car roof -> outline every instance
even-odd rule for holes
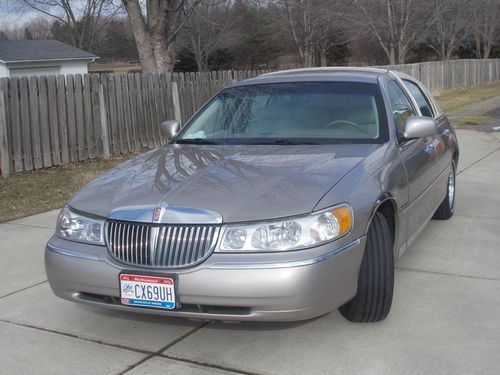
[[[237,86],[268,83],[290,82],[313,81],[345,81],[356,82],[377,83],[378,76],[382,74],[386,74],[390,71],[386,69],[362,67],[320,67],[318,68],[308,68],[285,70],[267,73],[261,75],[253,78],[237,82],[232,86]]]

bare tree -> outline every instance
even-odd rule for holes
[[[83,0],[79,1],[69,0],[20,0],[30,8],[55,19],[67,28],[69,31],[71,42],[76,48],[93,49],[97,32],[100,27],[112,18],[119,9],[114,0]]]
[[[24,29],[24,35],[26,39],[49,39],[52,37],[51,28],[51,24],[46,18],[42,17],[38,17],[31,21]]]
[[[208,68],[208,63],[210,55],[227,42],[230,38],[229,34],[230,30],[235,24],[236,18],[232,16],[230,2],[225,0],[216,0],[209,2],[205,2],[197,7],[193,14],[187,22],[184,32],[184,45],[186,49],[193,53],[199,71],[206,71]]]
[[[145,0],[145,6],[143,7],[140,0],[122,0],[128,15],[136,43],[142,68],[144,72],[168,72],[172,71],[175,63],[175,44],[178,34],[194,11],[194,10],[201,0]]]
[[[286,30],[287,30],[295,48],[300,64],[305,67],[322,64],[326,64],[326,53],[330,45],[328,38],[332,25],[333,9],[334,1],[322,0],[278,0],[277,4],[281,9],[280,13]],[[319,62],[316,57],[319,53]]]
[[[436,51],[441,60],[450,60],[452,55],[459,47],[463,45],[470,33],[471,27],[469,20],[470,16],[469,0],[438,0],[439,3],[435,3],[434,8],[439,14],[435,17],[435,21],[431,26],[426,40],[426,44]]]
[[[500,37],[500,24],[499,20],[500,14],[500,4],[498,0],[474,0],[474,4],[472,10],[472,28],[474,40],[474,49],[477,58],[487,59],[489,56],[493,45]]]
[[[352,23],[351,29],[356,32],[363,31],[367,34],[374,36],[386,55],[391,65],[404,63],[407,55],[411,48],[426,35],[427,30],[434,21],[438,13],[435,8],[428,6],[421,1],[417,0],[352,0],[351,5],[347,12],[343,12],[343,17]],[[358,38],[363,36],[358,34]]]

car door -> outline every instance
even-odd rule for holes
[[[451,144],[454,140],[451,133],[452,129],[447,117],[439,112],[433,105],[428,93],[416,82],[409,79],[403,78],[403,82],[406,87],[413,97],[418,106],[422,116],[433,118],[436,123],[438,132],[432,137],[434,146],[436,153],[436,164],[433,171],[435,176],[434,181],[435,186],[431,187],[432,201],[436,209],[442,201],[446,193],[447,182],[449,166],[453,157]]]
[[[396,80],[392,80],[387,83],[387,90],[390,98],[393,118],[398,136],[398,149],[405,168],[408,180],[408,188],[409,200],[408,207],[407,238],[410,238],[419,232],[423,225],[433,212],[434,208],[433,198],[429,193],[429,188],[432,184],[435,177],[435,169],[437,161],[437,156],[433,137],[430,137],[408,140],[403,139],[404,128],[407,117],[420,114],[412,104],[412,100]]]

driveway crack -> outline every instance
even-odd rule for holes
[[[210,323],[211,322],[207,321],[187,332],[168,344],[153,352],[149,352],[149,354],[145,357],[133,364],[129,366],[123,371],[118,374],[123,375],[142,364],[148,360],[156,356],[161,356],[164,351],[169,349],[169,348],[195,333]]]
[[[479,159],[474,162],[458,172],[457,175],[459,175],[465,171],[471,168],[483,160],[490,156],[496,152],[500,150],[500,146],[486,154]]]
[[[482,277],[471,275],[450,273],[437,271],[432,271],[420,269],[411,268],[395,266],[397,267],[394,268],[407,271],[419,272],[433,274],[448,276],[459,277],[477,279],[481,280],[496,281],[500,281],[498,278]]]
[[[8,293],[4,295],[0,296],[0,299],[2,299],[9,296],[16,294],[31,288],[38,286],[47,282],[47,280],[46,280],[39,282],[35,284],[25,287],[19,290]]]

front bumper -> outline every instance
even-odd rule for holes
[[[104,247],[86,245],[67,241],[54,236],[47,245],[45,255],[46,271],[50,285],[56,295],[67,300],[129,311],[197,319],[237,321],[291,321],[308,319],[328,313],[348,301],[356,294],[359,269],[365,245],[365,237],[332,248],[331,244],[308,250],[269,255],[262,254],[261,259],[254,254],[214,254],[203,263],[195,267],[175,270],[149,269],[156,274],[178,274],[178,295],[181,305],[181,309],[173,311],[125,306],[120,303],[119,274],[122,270],[145,272],[145,268],[136,268],[120,264],[111,258]]]

